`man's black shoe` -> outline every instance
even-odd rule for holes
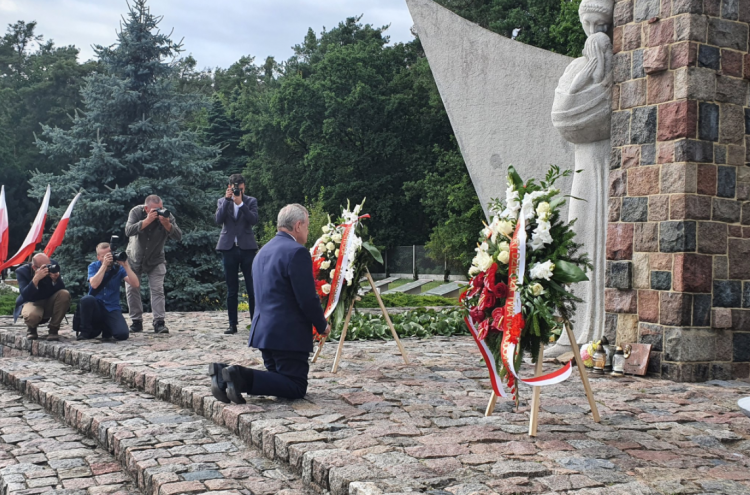
[[[102,337],[101,339],[102,343],[117,343],[116,339],[110,336],[111,337]]]
[[[169,331],[165,324],[163,320],[155,320],[153,324],[154,328],[154,332],[157,334],[162,334],[169,333]]]
[[[242,395],[242,391],[247,389],[237,366],[230,366],[222,369],[222,377],[226,385],[226,394],[233,403],[240,404],[245,404],[246,402]]]
[[[143,331],[143,324],[142,320],[132,320],[132,323],[129,329],[130,333],[138,333]]]
[[[230,400],[227,395],[226,390],[227,386],[222,377],[222,370],[228,366],[222,363],[209,363],[208,372],[211,377],[211,390],[214,397],[218,400],[225,403],[230,403]]]
[[[230,324],[230,327],[226,330],[225,330],[224,334],[228,335],[237,333],[237,325],[235,324]]]

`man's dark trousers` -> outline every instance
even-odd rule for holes
[[[248,296],[249,311],[251,318],[255,310],[255,305],[252,275],[252,263],[258,250],[252,249],[242,249],[235,245],[229,250],[225,251],[221,251],[226,283],[228,288],[227,297],[227,305],[229,321],[230,325],[238,325],[238,311],[239,279],[238,273],[241,268],[245,281],[245,286]]]
[[[94,338],[100,335],[105,338],[112,337],[118,340],[126,340],[129,336],[129,329],[120,309],[110,312],[107,311],[103,302],[91,295],[86,295],[79,301],[81,322],[81,333],[84,338]]]
[[[291,399],[301,399],[307,391],[309,366],[308,360],[309,352],[261,350],[265,366],[268,371],[255,370],[238,366],[244,382],[251,385],[249,390],[243,390],[242,392],[253,395],[268,395]]]

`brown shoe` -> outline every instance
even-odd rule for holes
[[[26,334],[27,339],[32,340],[36,340],[38,339],[37,328],[27,327],[27,336]]]
[[[49,328],[48,332],[47,341],[59,341],[60,339],[59,333],[59,329],[53,328]]]

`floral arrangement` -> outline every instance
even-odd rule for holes
[[[542,181],[529,180],[524,182],[512,166],[508,171],[508,185],[505,201],[494,200],[490,206],[493,221],[482,230],[469,273],[471,279],[469,288],[462,296],[462,302],[469,314],[467,322],[480,347],[485,346],[493,356],[485,356],[485,361],[494,361],[498,377],[514,391],[514,377],[525,352],[529,352],[535,362],[541,345],[557,340],[564,326],[558,315],[567,320],[575,311],[575,303],[581,301],[567,290],[567,284],[587,280],[585,271],[592,266],[586,254],[577,254],[581,245],[574,241],[573,222],[564,221],[559,213],[566,200],[554,186],[558,178],[570,175],[571,171],[560,172],[559,167],[552,166]]]
[[[359,291],[359,281],[372,261],[383,262],[382,257],[378,249],[369,242],[362,240],[367,233],[366,226],[360,221],[370,216],[360,214],[364,205],[364,201],[352,209],[348,203],[337,222],[333,222],[330,217],[328,223],[322,227],[322,235],[317,240],[310,251],[313,258],[313,272],[317,292],[332,328],[338,328],[345,318],[347,310]]]

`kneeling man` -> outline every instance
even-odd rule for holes
[[[88,278],[90,286],[89,294],[81,299],[79,303],[80,307],[81,327],[77,340],[93,339],[101,334],[103,342],[110,342],[126,340],[129,336],[129,331],[120,306],[120,290],[123,280],[135,288],[139,287],[140,281],[131,268],[127,260],[115,262],[109,243],[104,242],[97,245],[96,250],[97,260],[88,266]]]
[[[309,366],[308,357],[313,348],[312,331],[313,326],[324,336],[330,331],[314,284],[311,255],[304,246],[308,238],[309,219],[307,210],[299,204],[292,204],[284,207],[278,215],[276,236],[261,249],[255,258],[252,268],[255,299],[255,308],[248,345],[261,351],[266,371],[215,363],[209,364],[209,373],[212,377],[212,394],[219,400],[226,403],[230,401],[240,404],[245,403],[242,393],[257,395],[267,395],[293,399],[303,398],[307,390]]]

